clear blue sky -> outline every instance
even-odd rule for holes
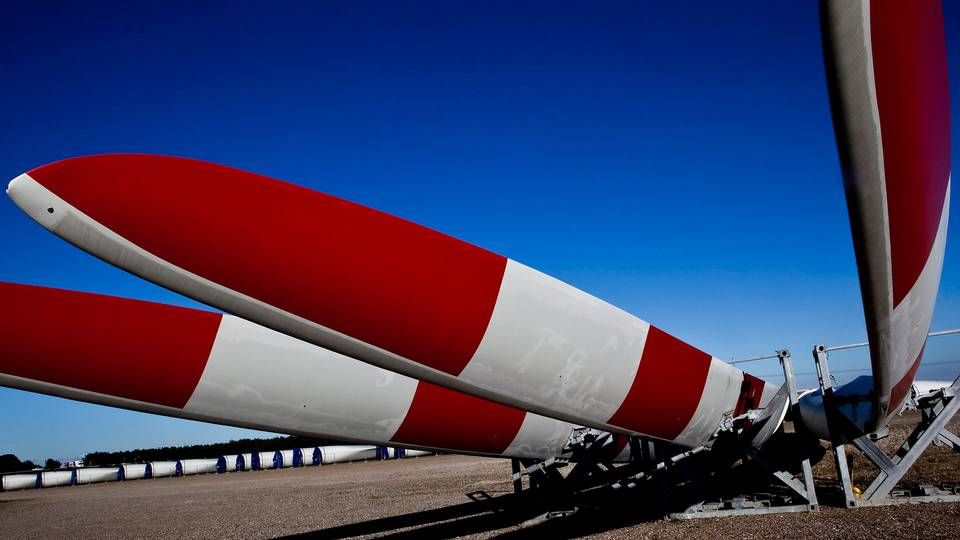
[[[608,300],[722,358],[750,356],[790,346],[801,372],[810,371],[809,351],[813,344],[864,340],[863,316],[824,79],[816,2],[621,2],[494,2],[471,8],[460,3],[324,2],[207,5],[128,2],[65,5],[27,1],[0,6],[0,177],[11,178],[32,167],[69,156],[107,152],[146,152],[196,157],[282,178],[396,214],[517,259]],[[13,452],[23,458],[72,457],[89,451],[223,440],[260,433],[140,414],[0,388],[0,453]],[[49,234],[0,196],[0,280],[46,285],[187,305],[197,304],[104,264]],[[934,327],[960,327],[960,202],[951,211],[950,239]],[[960,132],[960,2],[946,2],[954,133]],[[929,348],[928,363],[960,348],[960,338],[943,338]],[[921,377],[951,377],[960,364],[921,367]],[[775,364],[756,365],[754,373],[775,374]],[[954,164],[960,162],[960,135],[954,135]],[[854,354],[834,367],[855,366]]]

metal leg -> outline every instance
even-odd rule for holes
[[[873,501],[886,498],[899,481],[931,443],[943,436],[943,431],[946,425],[960,407],[960,400],[950,397],[946,394],[930,403],[924,412],[924,419],[903,444],[893,458],[888,458],[886,466],[882,467],[877,477],[864,494],[865,498]],[[960,378],[950,388],[949,395],[955,395],[956,390],[960,390]]]
[[[832,452],[838,479],[844,498],[845,506],[850,507],[857,506],[858,501],[853,491],[844,444],[844,438],[837,421],[833,401],[833,389],[828,367],[826,347],[818,344],[813,350],[813,355],[817,373],[819,386],[823,397],[824,410],[830,434]]]
[[[522,477],[520,472],[521,468],[520,463],[518,459],[514,458],[515,459],[511,459],[513,485],[514,493],[518,493],[522,492],[523,486]]]
[[[798,418],[798,399],[790,351],[786,349],[777,351],[777,356],[780,362],[783,372],[790,400],[790,409],[793,414],[793,418]],[[801,468],[805,492],[810,510],[818,510],[818,502],[813,477],[812,468],[809,459],[806,458],[801,461]],[[796,420],[794,424],[796,429],[799,424]]]
[[[702,501],[689,507],[683,512],[669,514],[672,519],[684,519],[791,512],[817,511],[819,507],[812,471],[812,467],[808,458],[801,460],[802,480],[770,462],[761,451],[751,445],[750,441],[740,441],[743,445],[744,457],[748,457],[754,463],[791,490],[796,495],[803,499],[803,504],[776,504],[773,498],[764,499],[761,494],[747,495],[719,501]],[[790,407],[796,419],[798,401],[790,351],[784,349],[776,352],[776,356],[779,360],[785,376],[785,390],[788,396]],[[637,475],[636,479],[650,478],[650,473]],[[661,487],[661,492],[666,496],[666,491]],[[660,471],[659,467],[653,474]],[[803,428],[798,425],[797,429]]]
[[[960,438],[947,429],[943,427],[940,431],[938,435],[938,441],[945,446],[952,447],[954,451],[960,452]]]
[[[960,401],[953,398],[960,390],[960,378],[954,381],[952,387],[943,390],[939,395],[925,401],[921,408],[921,421],[893,457],[888,457],[867,434],[861,433],[835,405],[834,394],[827,359],[827,350],[822,344],[814,348],[813,353],[826,416],[837,474],[847,507],[889,504],[903,501],[888,497],[892,490],[930,444],[938,440],[960,452],[960,439],[946,429],[946,425],[960,408]],[[861,500],[857,499],[853,493],[844,445],[848,441],[855,445],[878,470],[876,478],[864,492]],[[939,494],[926,496],[926,500],[955,500],[956,495]],[[925,500],[922,496],[908,499],[916,501]]]

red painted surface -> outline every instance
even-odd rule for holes
[[[473,356],[488,325],[504,273],[506,258],[399,218],[302,187],[231,168],[189,159],[142,155],[109,155],[75,158],[43,166],[29,173],[35,180],[100,223],[158,257],[229,288],[411,360],[451,374],[459,374]]]
[[[676,438],[687,424],[698,406],[705,384],[711,361],[709,355],[656,328],[651,325],[636,376],[624,401],[618,410],[609,420],[609,424],[647,435],[670,440]]]
[[[903,378],[891,389],[889,406],[888,411],[888,415],[892,416],[906,397],[914,380],[925,350],[925,344],[917,357]]]
[[[735,417],[745,413],[750,410],[759,408],[764,388],[766,383],[761,379],[743,372],[743,381],[734,414]]]
[[[160,405],[182,408],[190,398],[203,372],[219,327],[221,314],[107,296],[0,282],[0,373]]]
[[[942,213],[950,170],[950,121],[945,36],[940,1],[905,2],[873,0],[870,7],[871,42],[883,151],[890,234],[894,307],[898,305],[914,285],[930,255]]]
[[[613,434],[613,443],[614,451],[613,458],[620,454],[630,441],[629,437],[625,435],[619,434]]]
[[[395,443],[491,453],[502,453],[515,438],[521,427],[526,414],[521,410],[440,387],[420,380],[409,411],[402,424],[392,439]]]

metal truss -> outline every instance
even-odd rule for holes
[[[661,515],[673,519],[686,519],[774,513],[818,511],[819,504],[808,452],[800,451],[789,457],[766,451],[763,444],[773,436],[787,436],[782,421],[774,412],[785,408],[793,420],[793,430],[801,440],[816,440],[815,436],[804,433],[799,421],[798,394],[790,351],[780,349],[776,354],[747,360],[778,359],[786,382],[765,410],[766,414],[751,413],[732,420],[709,447],[682,449],[662,442],[635,437],[630,439],[632,463],[619,465],[611,463],[612,434],[586,429],[576,432],[568,445],[569,459],[552,458],[544,461],[513,460],[513,483],[516,494],[539,493],[547,498],[558,500],[565,496],[601,486],[615,490],[652,489]],[[897,484],[931,443],[946,446],[960,453],[960,438],[945,427],[960,408],[960,377],[951,386],[917,400],[922,419],[893,456],[886,455],[876,443],[885,433],[865,434],[841,411],[846,399],[835,395],[827,359],[830,348],[821,345],[814,348],[813,354],[830,436],[829,448],[837,473],[844,505],[850,508],[903,503],[960,501],[960,487],[923,485],[911,490],[897,489]],[[754,466],[769,475],[771,491],[733,495],[717,495],[716,485],[719,472],[730,468],[735,463]],[[867,489],[860,493],[852,484],[846,447],[853,444],[877,469],[877,475]],[[681,511],[673,511],[677,506],[675,479],[684,483]],[[572,469],[565,476],[559,470],[572,465]],[[531,489],[522,489],[525,476]]]
[[[960,377],[953,384],[919,400],[917,406],[921,413],[921,420],[892,457],[884,453],[874,441],[879,438],[878,434],[864,434],[842,412],[839,401],[835,395],[828,365],[828,347],[819,344],[812,350],[831,439],[830,444],[844,503],[849,508],[918,502],[960,502],[960,488],[955,486],[948,488],[926,485],[910,490],[895,490],[897,484],[932,443],[942,444],[960,453],[960,439],[945,427],[960,408],[960,400],[954,398],[960,390]],[[877,475],[867,489],[859,494],[852,484],[845,448],[845,444],[853,444],[877,469]]]
[[[809,457],[804,456],[792,467],[783,466],[762,451],[757,439],[767,440],[774,432],[782,431],[782,417],[759,417],[755,414],[734,419],[728,432],[720,432],[712,447],[703,446],[692,449],[683,449],[657,441],[635,437],[630,439],[632,463],[620,465],[610,463],[609,443],[612,436],[608,434],[577,433],[570,441],[571,461],[554,458],[538,462],[513,460],[513,483],[515,494],[523,491],[523,477],[529,478],[530,489],[551,494],[571,493],[599,486],[606,486],[615,490],[648,487],[657,491],[661,515],[675,519],[684,519],[752,514],[815,511],[819,509]],[[717,490],[709,488],[716,472],[729,467],[736,462],[753,465],[766,472],[782,493],[759,493],[726,497],[716,495]],[[798,395],[789,351],[781,350],[769,358],[778,358],[786,381],[778,394],[783,401],[779,404],[796,414]],[[684,492],[682,512],[671,512],[671,478],[680,478],[691,487]],[[575,462],[573,469],[565,477],[559,470]],[[787,470],[799,468],[799,478]]]

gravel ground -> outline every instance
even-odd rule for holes
[[[530,520],[546,510],[569,510],[521,503],[500,512],[470,501],[465,494],[481,491],[493,497],[511,492],[509,461],[459,456],[442,456],[393,461],[344,464],[305,468],[128,482],[0,493],[0,535],[4,538],[266,538],[307,533],[330,538],[354,536],[478,537],[507,536],[626,538],[752,538],[793,537],[846,538],[868,534],[883,537],[957,537],[951,532],[960,530],[960,504],[918,504],[851,510],[825,508],[817,514],[793,514],[684,521],[644,520],[644,501],[627,492],[600,491],[600,495],[576,501],[577,514],[532,526]],[[908,478],[908,483],[935,483],[960,480],[960,459],[944,448],[931,448]],[[910,417],[898,420],[884,446],[896,446],[909,430]],[[827,485],[833,480],[832,463],[825,459],[815,468],[818,481]],[[868,471],[855,465],[854,479],[864,483]]]

